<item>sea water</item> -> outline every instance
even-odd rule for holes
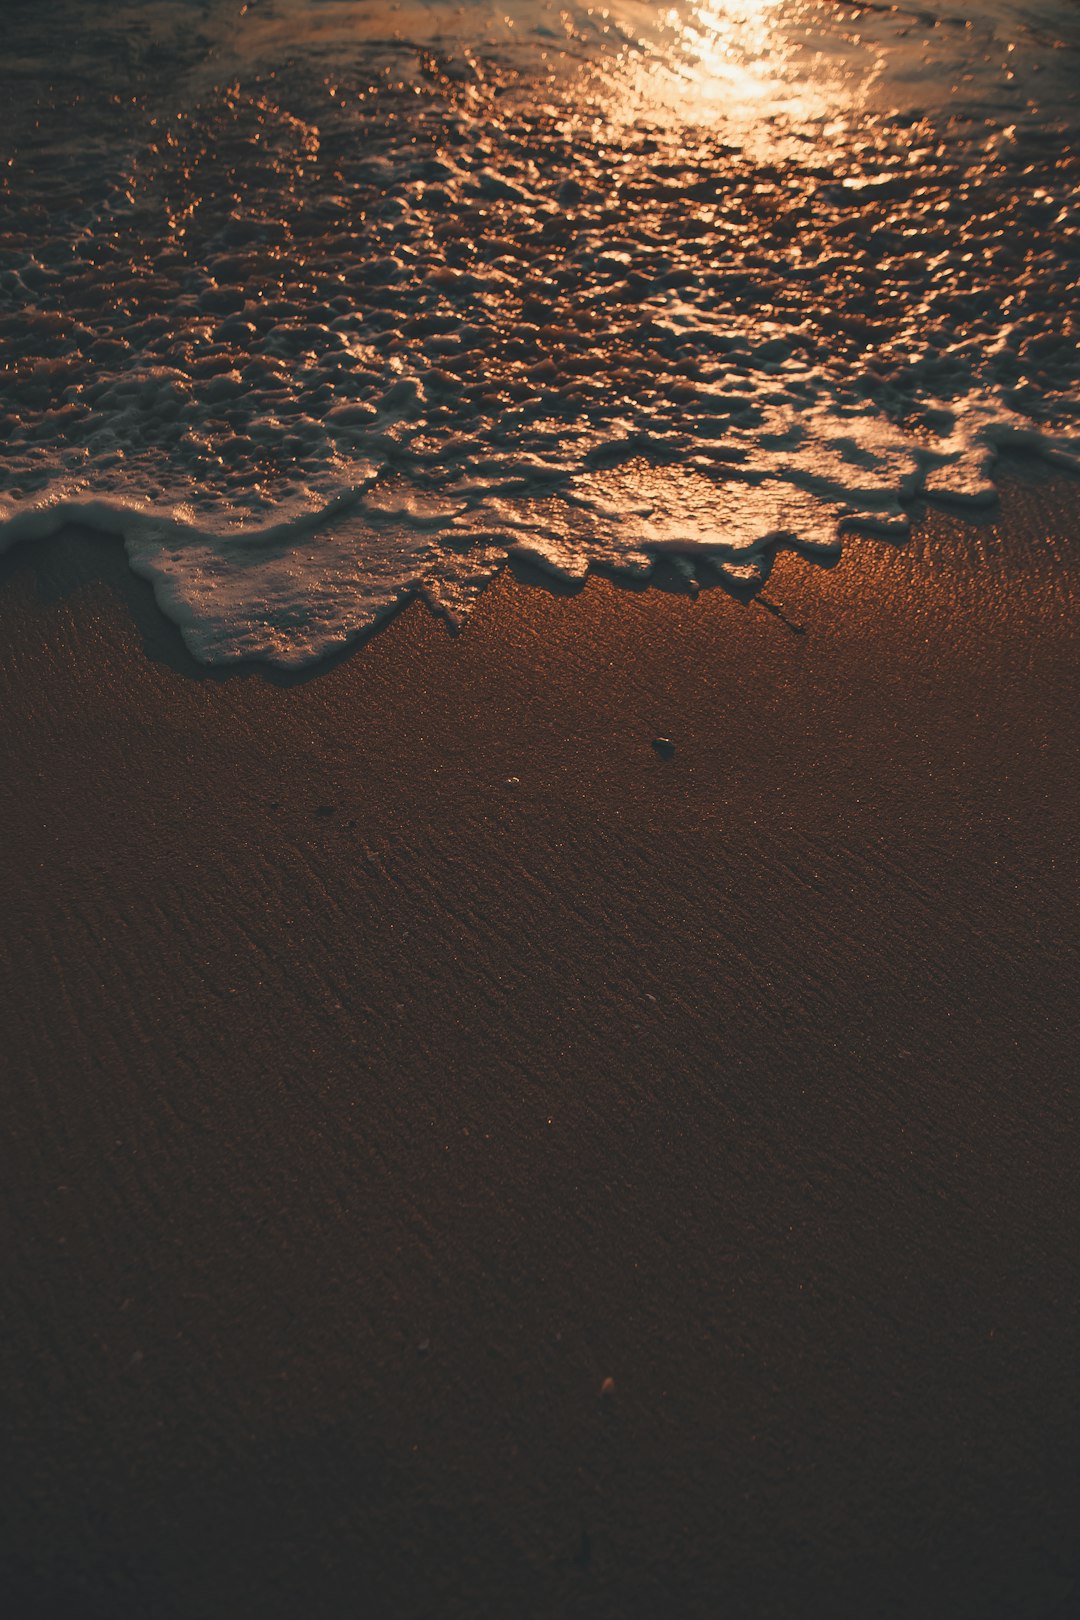
[[[198,659],[303,665],[346,643],[419,594],[454,627],[509,556],[578,580],[592,567],[643,580],[665,556],[689,581],[755,587],[780,545],[829,554],[851,528],[903,534],[916,497],[989,502],[996,456],[1010,445],[1080,469],[1080,8],[1071,0],[930,0],[852,5],[839,0],[705,0],[668,5],[410,0],[5,0],[0,21],[4,121],[0,145],[0,545],[47,535],[72,521],[117,534]]]

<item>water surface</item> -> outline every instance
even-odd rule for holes
[[[592,566],[643,579],[664,555],[691,581],[760,582],[778,545],[831,553],[852,526],[903,534],[916,495],[987,503],[998,450],[1011,444],[1080,467],[1078,7],[1060,0],[853,6],[816,0],[715,0],[660,9],[622,0],[608,7],[298,0],[8,3],[0,201],[0,536],[10,544],[77,519],[116,532],[199,658],[304,664],[348,640],[418,593],[454,625],[509,555],[578,579]]]

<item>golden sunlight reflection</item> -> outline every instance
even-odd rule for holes
[[[741,144],[774,148],[784,129],[818,127],[850,116],[866,103],[879,70],[872,50],[837,51],[838,33],[835,14],[830,17],[826,35],[820,8],[803,0],[706,0],[702,3],[675,5],[658,14],[649,35],[621,53],[614,85],[619,114],[629,121],[645,116],[667,126],[712,124],[731,131]]]

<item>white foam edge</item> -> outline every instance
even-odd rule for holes
[[[810,535],[786,525],[771,526],[752,538],[727,544],[714,532],[704,539],[680,525],[666,536],[642,536],[626,549],[605,546],[599,536],[576,557],[533,526],[483,525],[480,508],[471,509],[481,520],[460,550],[476,555],[475,588],[448,581],[445,597],[435,581],[415,575],[390,585],[378,605],[369,600],[363,621],[337,631],[321,644],[293,650],[253,645],[238,653],[215,648],[205,620],[161,562],[162,551],[211,546],[224,554],[240,548],[282,548],[314,538],[316,531],[364,505],[363,494],[382,469],[372,464],[370,474],[319,504],[265,524],[222,523],[206,525],[191,521],[191,507],[179,505],[167,511],[124,499],[47,492],[23,504],[0,503],[0,553],[21,542],[47,539],[71,526],[122,539],[133,573],[151,583],[159,609],[176,626],[195,657],[208,665],[247,658],[291,668],[307,665],[381,624],[416,595],[456,634],[476,595],[499,568],[494,555],[520,558],[562,580],[580,584],[592,568],[647,581],[660,558],[683,560],[675,565],[690,578],[694,559],[708,559],[722,574],[726,564],[739,571],[779,545],[812,555],[836,555],[842,548],[842,536],[854,530],[901,538],[910,529],[911,515],[902,504],[924,495],[936,504],[981,507],[998,498],[990,477],[1003,449],[1028,452],[1051,465],[1080,475],[1080,440],[974,410],[975,422],[957,419],[953,434],[933,446],[911,447],[924,477],[906,481],[902,496],[883,497],[878,508],[822,481],[788,476],[788,489],[820,504],[825,524],[831,508],[834,533]],[[449,524],[446,538],[460,542],[467,537]],[[405,514],[363,514],[367,521],[399,517]],[[428,524],[405,523],[402,527],[429,529]]]

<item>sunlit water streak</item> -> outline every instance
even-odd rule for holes
[[[692,581],[760,582],[778,544],[830,553],[850,525],[903,534],[917,493],[986,502],[999,447],[1020,444],[1064,465],[1079,466],[1077,8],[1059,1],[984,4],[975,16],[940,0],[907,9],[798,0],[709,0],[659,10],[626,0],[609,8],[325,0],[39,6],[8,0],[7,121],[0,166],[0,333],[6,365],[0,407],[0,537],[45,535],[74,517],[117,533],[200,659],[304,663],[340,645],[417,592],[455,623],[510,554],[579,579],[591,565],[644,578],[664,554]]]

